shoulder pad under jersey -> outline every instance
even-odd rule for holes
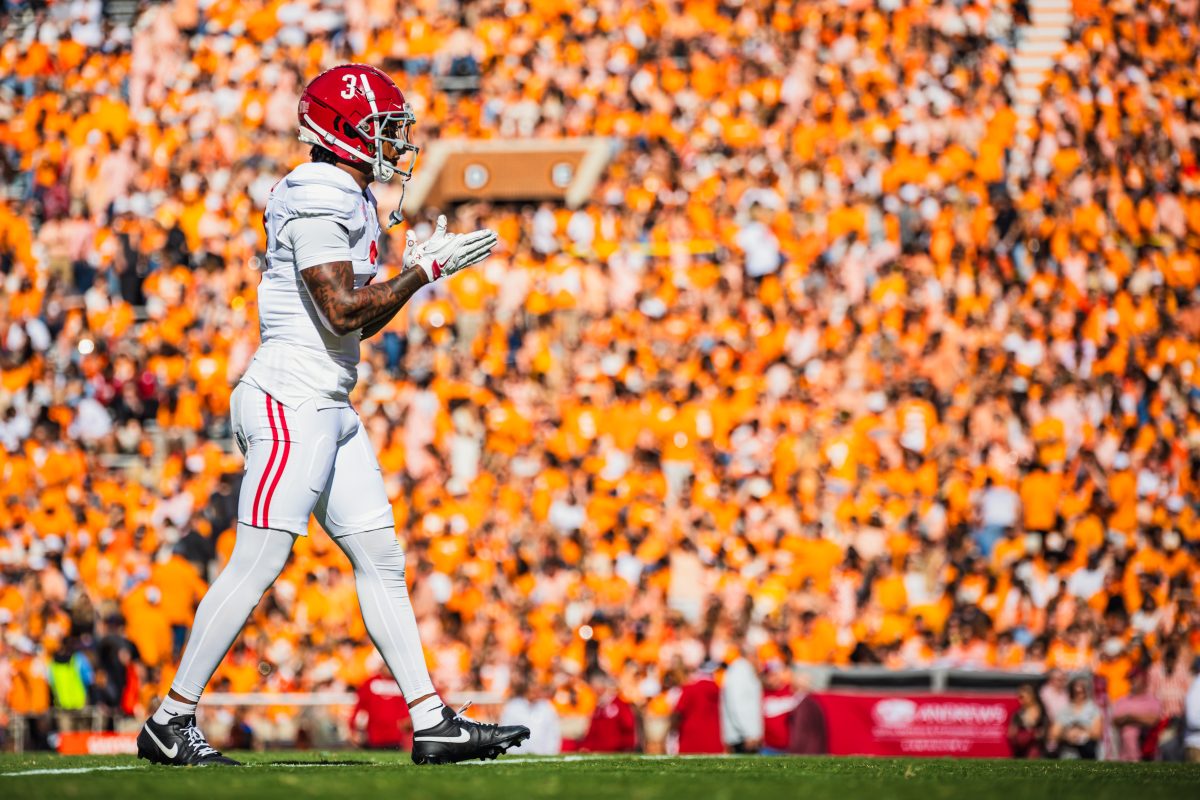
[[[353,234],[365,227],[364,195],[352,179],[333,166],[326,164],[302,164],[290,173],[275,191],[287,220],[304,217],[320,217],[333,219],[343,225]]]

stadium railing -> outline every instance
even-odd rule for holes
[[[808,688],[815,691],[858,688],[865,689],[943,692],[947,690],[1012,692],[1022,684],[1032,682],[1039,685],[1046,678],[1041,672],[1022,672],[944,667],[917,669],[891,669],[883,667],[863,666],[849,668],[820,665],[798,665],[795,670],[807,679]]]
[[[245,693],[211,692],[204,695],[204,704],[215,706],[295,706],[354,705],[358,696],[352,692],[303,692],[281,693]],[[446,699],[452,705],[459,705],[470,702],[473,707],[496,705],[504,703],[504,696],[496,693],[480,691],[464,691],[447,694]]]

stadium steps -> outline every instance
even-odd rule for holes
[[[139,0],[107,0],[103,6],[104,16],[115,24],[132,27],[141,9]]]
[[[0,37],[4,42],[20,39],[36,18],[35,13],[29,8],[24,6],[12,10],[4,15],[0,15],[0,20],[3,20],[3,24],[0,28]]]
[[[1030,0],[1029,8],[1031,24],[1018,28],[1016,51],[1011,61],[1016,81],[1015,107],[1019,117],[1027,122],[1035,117],[1042,95],[1042,88],[1070,36],[1070,29],[1074,19],[1071,0]]]

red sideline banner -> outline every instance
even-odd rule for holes
[[[1012,757],[1007,737],[1008,722],[1019,703],[1013,696],[945,694],[901,695],[847,694],[815,693],[810,696],[821,710],[825,726],[826,752],[836,755]]]
[[[105,732],[101,733],[85,732],[67,732],[59,735],[58,752],[65,755],[132,755],[137,753],[136,741],[137,733],[121,733]]]

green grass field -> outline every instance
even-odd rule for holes
[[[1200,798],[1200,765],[1183,765],[894,759],[755,757],[703,758],[627,757],[506,758],[495,762],[415,768],[404,753],[301,753],[232,754],[248,763],[248,768],[180,769],[149,767],[131,757],[0,756],[0,798],[104,798],[108,800],[172,798],[287,800],[312,797],[352,800],[371,797],[470,800],[489,798],[606,798],[704,800],[773,800],[778,797],[808,800],[865,800],[951,798],[1019,800],[1046,798],[1053,800],[1135,800]]]

